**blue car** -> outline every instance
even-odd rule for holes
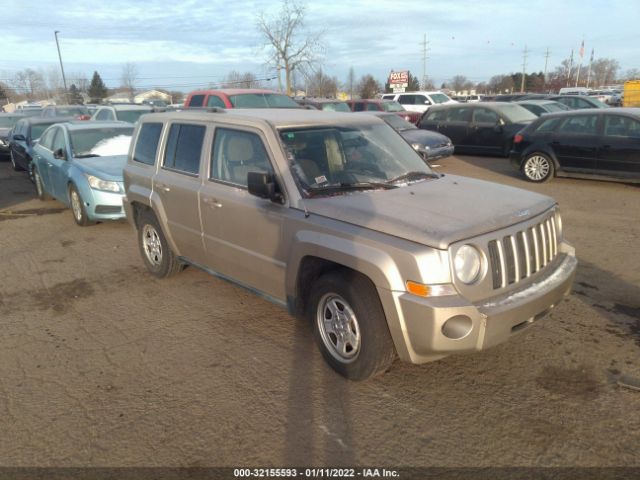
[[[34,148],[33,163],[33,174],[38,197],[42,200],[52,197],[71,208],[75,222],[81,227],[100,221],[121,219],[125,217],[122,201],[124,193],[122,172],[125,164],[133,130],[133,125],[122,122],[81,122],[60,123],[53,125],[43,132],[39,142]]]

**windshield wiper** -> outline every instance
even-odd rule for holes
[[[395,186],[387,183],[369,182],[355,182],[353,183],[348,183],[332,184],[324,186],[314,187],[309,187],[305,190],[312,196],[321,193],[348,191],[353,191],[379,189],[389,189],[398,188]]]
[[[419,180],[423,178],[439,178],[438,174],[434,173],[419,171],[410,171],[398,176],[391,179],[386,183],[390,184],[399,183],[399,182],[406,181]]]
[[[75,155],[75,158],[85,158],[98,157],[101,155],[96,154],[89,153],[85,154]]]

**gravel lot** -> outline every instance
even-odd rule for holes
[[[459,156],[441,161],[438,170],[514,185],[554,196],[561,204],[566,236],[576,247],[580,263],[573,295],[525,334],[487,352],[452,357],[420,367],[396,362],[387,374],[364,383],[348,383],[327,367],[314,345],[309,326],[290,317],[284,310],[238,287],[191,268],[168,280],[157,280],[147,274],[138,253],[134,231],[124,222],[77,228],[70,212],[54,201],[39,202],[24,173],[13,173],[8,162],[0,161],[0,466],[285,466],[320,465],[457,466],[640,466],[640,392],[616,385],[622,375],[640,379],[640,190],[637,186],[561,178],[540,186],[523,181],[504,159]]]

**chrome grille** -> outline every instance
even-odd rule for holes
[[[540,223],[524,230],[488,242],[490,269],[494,289],[504,288],[534,274],[542,269],[558,255],[558,229],[555,223],[555,218],[551,216]]]

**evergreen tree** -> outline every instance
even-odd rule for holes
[[[98,103],[107,96],[107,89],[105,85],[97,71],[94,72],[88,91],[88,93],[93,103]]]
[[[81,105],[85,102],[83,102],[83,98],[75,84],[72,84],[69,89],[69,104],[74,105]]]

